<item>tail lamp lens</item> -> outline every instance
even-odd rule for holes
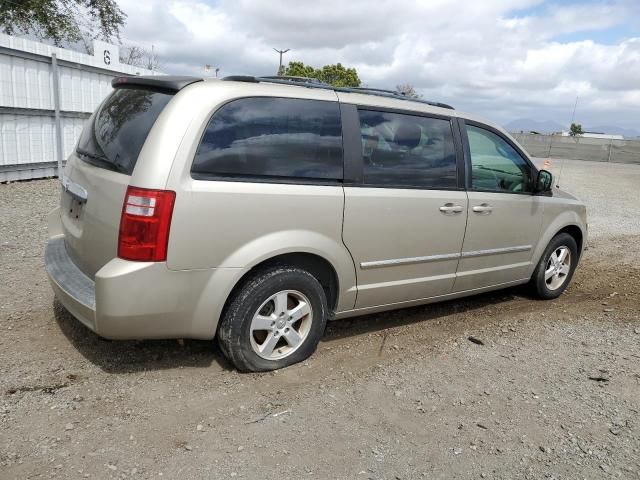
[[[134,187],[128,187],[125,197],[120,223],[118,247],[118,257],[127,260],[157,262],[166,260],[169,234],[173,209],[176,195],[174,191],[145,189]]]

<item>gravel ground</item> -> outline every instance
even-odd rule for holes
[[[58,201],[57,182],[50,180],[0,185],[0,463],[0,478],[243,478],[258,479],[313,478],[348,479],[482,478],[511,479],[640,478],[640,222],[637,213],[640,166],[595,164],[567,160],[560,182],[587,202],[590,214],[590,245],[568,291],[557,301],[543,302],[531,299],[523,289],[513,289],[450,302],[332,323],[316,354],[307,362],[269,374],[239,374],[231,369],[212,342],[184,341],[111,342],[100,339],[79,324],[55,302],[43,271],[42,254],[46,236],[46,214]],[[469,335],[481,340],[482,345],[468,341]]]

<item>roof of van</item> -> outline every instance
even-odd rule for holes
[[[389,90],[370,87],[337,87],[326,83],[314,78],[305,77],[283,76],[265,76],[261,77],[249,76],[238,76],[232,76],[224,77],[222,81],[235,81],[253,83],[271,83],[322,89],[331,90],[338,92],[357,93],[398,99],[412,101],[442,108],[453,110],[452,106],[443,103],[425,100],[418,98],[410,97],[400,92]]]
[[[261,91],[265,89],[274,93],[293,97],[327,99],[326,94],[334,91],[338,100],[344,103],[352,103],[374,107],[402,109],[462,118],[479,122],[493,127],[510,136],[503,128],[478,116],[461,112],[446,104],[442,103],[409,97],[393,91],[366,87],[335,87],[315,79],[303,77],[284,77],[280,76],[268,77],[240,76],[229,76],[221,79],[190,76],[139,76],[117,77],[112,80],[112,87],[117,88],[142,88],[154,90],[165,93],[175,93],[193,84],[205,87],[226,84],[231,87],[247,90],[250,95],[255,95],[258,84]],[[292,89],[298,90],[299,93],[291,95]]]

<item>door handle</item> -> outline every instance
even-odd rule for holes
[[[493,209],[493,207],[486,203],[483,203],[483,204],[472,207],[473,212],[484,215],[487,215],[491,213]]]
[[[455,205],[452,203],[446,203],[446,204],[440,207],[439,206],[440,213],[441,212],[446,215],[448,215],[460,213],[463,211],[463,207],[459,205]]]

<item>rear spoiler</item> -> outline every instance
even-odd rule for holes
[[[111,84],[114,89],[142,89],[154,91],[161,93],[174,94],[189,85],[198,82],[203,81],[203,78],[187,76],[169,76],[159,75],[157,76],[123,76],[113,78]]]

